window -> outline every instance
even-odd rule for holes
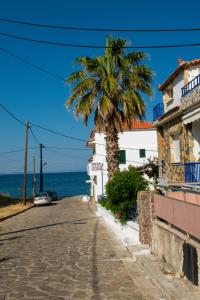
[[[124,150],[120,150],[119,153],[119,164],[126,164],[126,151]]]
[[[140,158],[145,158],[146,156],[146,150],[145,149],[141,149],[140,148],[139,153]]]
[[[173,101],[173,96],[174,98],[173,92],[173,88],[174,87],[170,86],[165,90],[164,96],[165,94],[165,101],[166,105],[170,105]]]
[[[172,161],[174,163],[180,163],[180,143],[179,136],[180,135],[176,134],[172,136],[172,143],[171,147]]]

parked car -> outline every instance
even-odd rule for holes
[[[48,195],[52,198],[52,201],[54,201],[58,200],[58,197],[56,192],[54,191],[47,191],[45,192],[49,194]]]
[[[42,205],[46,205],[51,204],[52,200],[52,197],[46,192],[42,192],[38,194],[37,194],[34,199],[34,205],[37,206]]]

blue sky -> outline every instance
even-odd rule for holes
[[[66,1],[58,0],[44,1],[20,0],[0,0],[0,18],[15,19],[32,22],[79,27],[148,28],[199,27],[199,18],[200,2],[194,0],[189,6],[187,1],[167,1],[167,4],[162,1],[126,0],[122,1],[110,0],[93,1],[89,0]],[[0,51],[0,102],[16,115],[23,120],[28,120],[76,137],[87,139],[93,126],[92,119],[86,129],[81,120],[77,120],[71,112],[67,112],[64,105],[66,99],[70,93],[70,86],[66,86],[63,82],[44,74],[12,58]],[[94,56],[102,53],[103,50],[68,48],[34,44],[24,41],[20,41],[0,36],[0,46],[65,78],[77,67],[74,62],[76,57],[82,55]],[[157,91],[157,87],[177,65],[177,58],[182,57],[185,61],[199,57],[199,47],[191,48],[163,49],[146,50],[150,55],[148,63],[153,69],[155,74],[154,81],[154,98],[147,101],[147,119],[152,120],[152,106],[161,101],[161,94]],[[0,31],[41,39],[63,42],[101,45],[105,44],[106,33],[66,31],[34,28],[0,22]],[[56,150],[45,149],[44,154],[44,159],[47,163],[45,171],[70,171],[85,170],[90,151]],[[200,32],[184,33],[116,33],[111,35],[126,38],[133,45],[189,43],[198,43]],[[0,152],[23,148],[25,140],[25,131],[24,127],[8,116],[4,111],[0,109],[0,122],[1,128],[0,133],[1,143]],[[85,144],[60,137],[35,128],[35,133],[41,143],[49,146],[85,148]],[[0,154],[0,173],[23,172],[23,153],[6,155]],[[39,150],[30,150],[29,155],[29,172],[32,168],[32,154],[39,158]],[[36,146],[34,140],[30,137],[29,146]],[[40,162],[37,158],[37,169]]]

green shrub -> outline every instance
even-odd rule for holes
[[[141,176],[137,170],[133,168],[133,169],[126,171],[116,172],[113,177],[106,185],[106,190],[107,200],[104,205],[107,209],[107,206],[119,219],[122,223],[126,223],[132,211],[134,206],[136,206],[137,193],[141,190],[146,190],[148,186],[148,182]]]
[[[102,198],[101,196],[98,200],[98,204],[99,203],[104,207],[105,207],[107,202],[107,198],[102,196]]]

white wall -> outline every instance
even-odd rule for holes
[[[127,169],[129,165],[140,166],[147,162],[148,158],[157,156],[157,133],[155,129],[150,130],[138,130],[126,131],[122,133],[119,133],[119,146],[120,150],[126,150],[126,164],[120,164],[120,170]],[[107,168],[106,157],[105,138],[105,134],[101,133],[95,133],[95,153],[93,156],[93,162],[102,162],[102,169],[98,171],[90,171],[90,177],[97,176],[97,190],[96,201],[98,195],[105,194],[105,185],[108,181]],[[146,158],[140,158],[140,157],[139,149],[146,149]],[[130,148],[128,149],[122,149],[124,148]],[[130,150],[134,148],[136,150]]]
[[[166,103],[164,97],[164,92],[163,95],[163,103],[164,101],[165,112],[169,111],[170,110],[175,107],[180,105],[180,103],[182,95],[182,87],[184,87],[184,80],[183,75],[184,77],[184,73],[183,71],[177,76],[176,76],[172,82],[173,90],[173,96],[174,100],[168,106]],[[189,74],[189,81],[190,81],[200,74],[200,64],[198,65],[192,66],[188,68]]]
[[[199,120],[192,123],[192,133],[194,140],[194,142],[193,153],[196,159],[196,161],[198,161],[200,157],[200,122]]]
[[[190,81],[200,74],[200,63],[199,65],[191,66],[189,69],[189,81]]]

